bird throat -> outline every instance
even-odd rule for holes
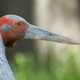
[[[5,44],[6,47],[11,47],[15,46],[15,45],[17,42],[17,40],[11,40],[6,43]]]

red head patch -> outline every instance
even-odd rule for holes
[[[0,34],[2,35],[3,41],[5,45],[5,46],[9,47],[14,46],[15,43],[19,40],[23,38],[25,34],[25,32],[28,27],[26,20],[21,17],[14,15],[7,15],[0,18]]]

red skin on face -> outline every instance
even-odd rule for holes
[[[28,29],[28,26],[25,22],[17,20],[12,20],[8,18],[7,18],[4,16],[0,18],[0,33],[2,36],[4,44],[6,47],[10,47],[14,46],[16,42],[24,37],[26,29]],[[8,24],[10,26],[10,30],[6,33],[1,30],[2,25],[5,25],[3,24]],[[19,26],[14,25],[19,22],[20,23],[22,24]]]

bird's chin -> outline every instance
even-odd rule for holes
[[[17,41],[18,40],[12,40],[8,42],[4,45],[9,48],[10,47],[14,47],[16,45]]]

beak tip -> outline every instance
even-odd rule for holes
[[[73,45],[80,45],[80,43],[76,41],[72,42]]]
[[[80,43],[75,43],[76,45],[80,45]]]

